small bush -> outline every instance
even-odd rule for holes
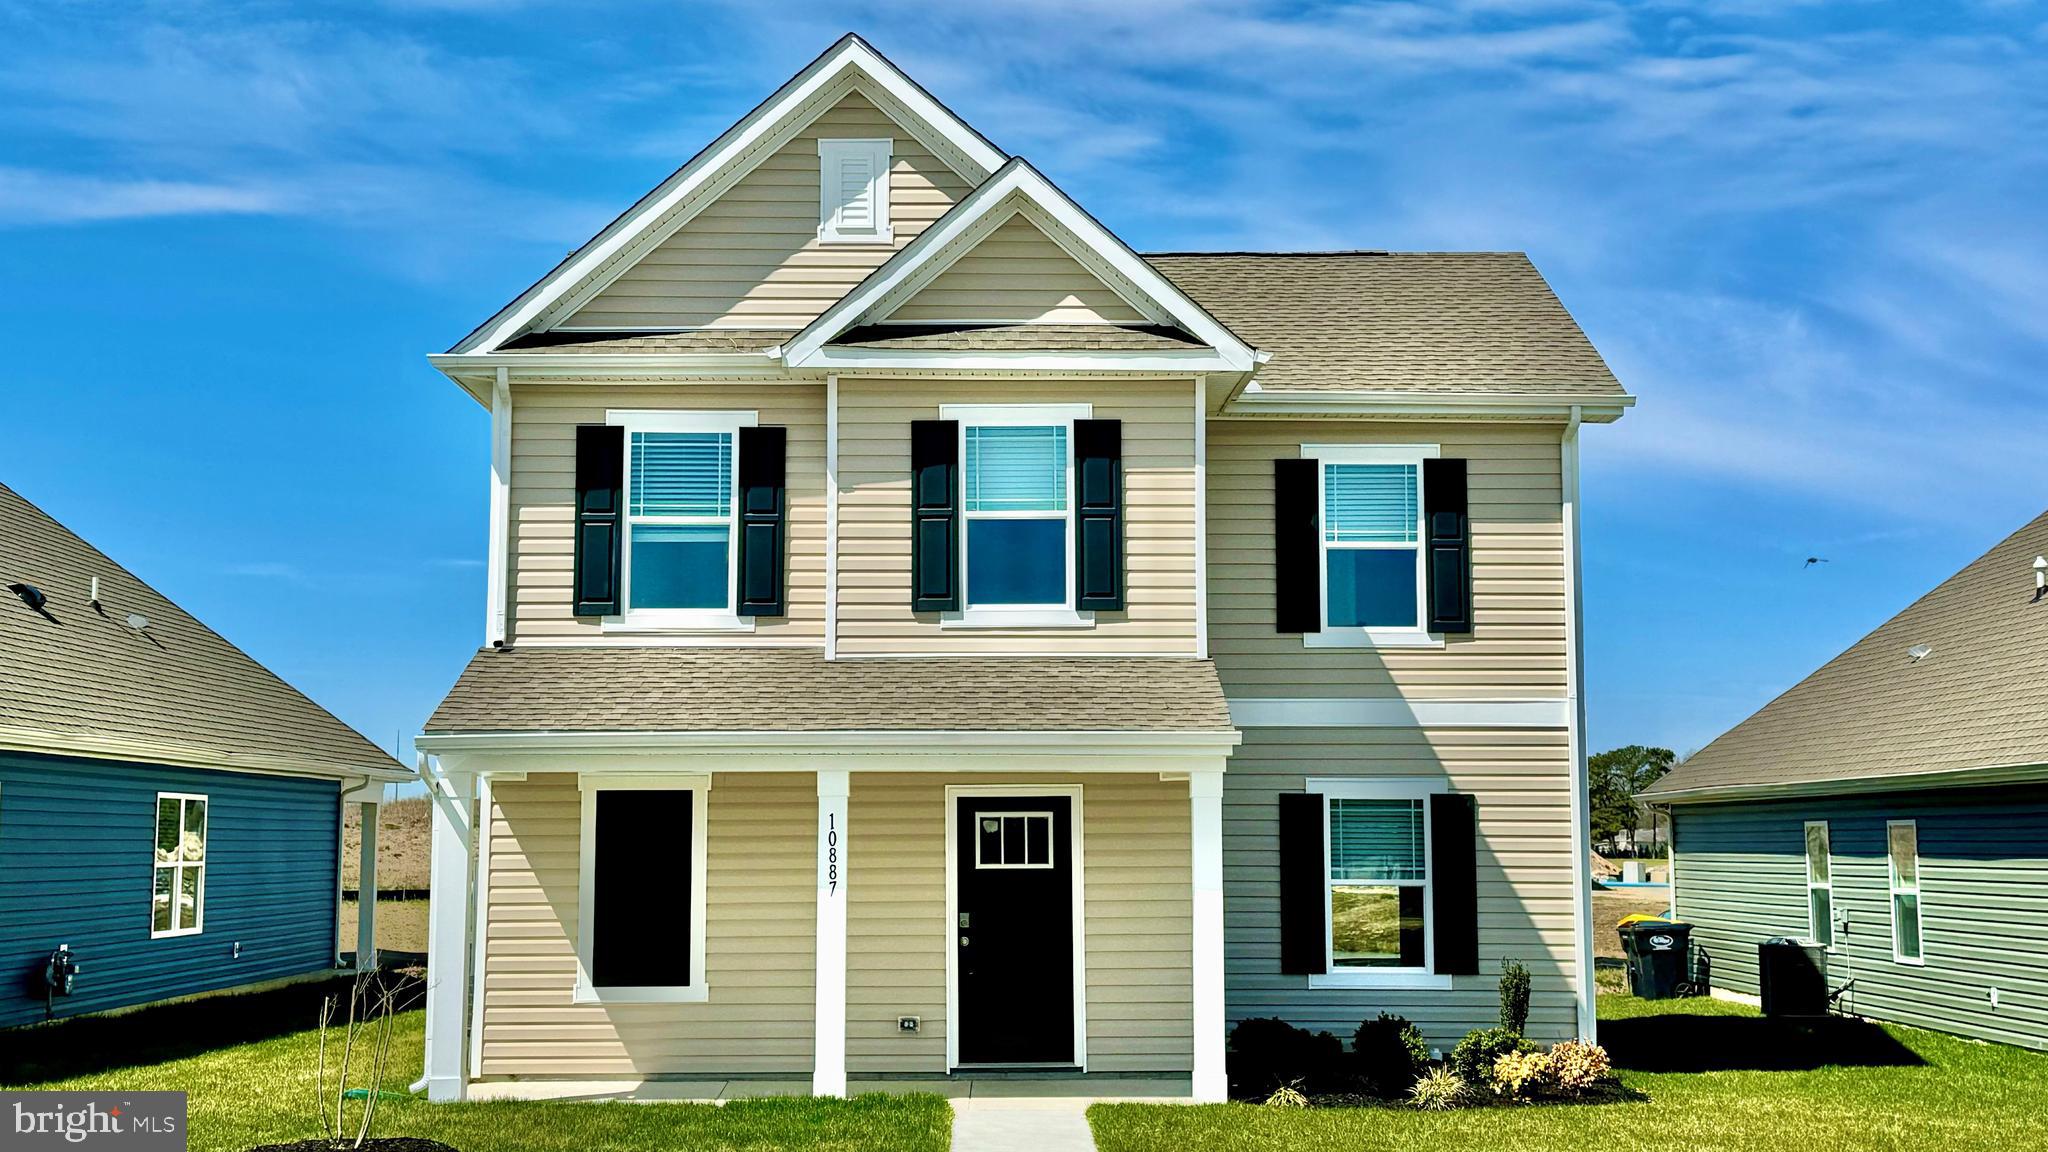
[[[1455,1046],[1446,1063],[1451,1070],[1470,1084],[1487,1084],[1500,1057],[1504,1055],[1537,1051],[1537,1046],[1523,1038],[1519,1033],[1503,1027],[1473,1030]]]
[[[1548,1081],[1562,1095],[1578,1097],[1604,1082],[1612,1074],[1607,1052],[1599,1045],[1580,1040],[1570,1040],[1555,1045],[1548,1054]]]
[[[1467,1100],[1468,1088],[1466,1081],[1448,1069],[1439,1067],[1424,1073],[1409,1090],[1408,1099],[1412,1106],[1424,1111],[1447,1111],[1458,1107]]]
[[[1521,1100],[1532,1098],[1545,1088],[1551,1067],[1548,1055],[1539,1051],[1530,1050],[1506,1053],[1497,1059],[1490,1076],[1490,1082],[1496,1094],[1507,1098]]]
[[[1530,1007],[1531,983],[1528,969],[1518,961],[1506,959],[1503,963],[1499,980],[1500,1014],[1500,1026],[1520,1036],[1525,1033]]]
[[[1395,1099],[1404,1095],[1429,1066],[1429,1051],[1420,1030],[1403,1017],[1382,1013],[1375,1018],[1362,1022],[1354,1036],[1353,1053],[1356,1070],[1372,1091],[1383,1098]]]
[[[1242,1097],[1263,1098],[1282,1086],[1304,1087],[1308,1091],[1318,1091],[1341,1076],[1343,1056],[1341,1042],[1329,1032],[1311,1033],[1276,1018],[1255,1018],[1242,1021],[1231,1030],[1228,1069],[1233,1089]]]
[[[1306,1109],[1311,1105],[1307,1096],[1296,1088],[1284,1086],[1277,1089],[1263,1101],[1265,1107],[1289,1109]]]

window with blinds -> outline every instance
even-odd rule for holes
[[[964,427],[963,508],[966,538],[966,606],[1063,606],[1069,601],[1069,429],[1063,425],[969,425]]]
[[[1328,829],[1331,965],[1335,968],[1421,968],[1426,964],[1425,907],[1427,872],[1426,806],[1420,799],[1361,799],[1333,797],[1328,800]]]
[[[627,497],[628,516],[626,590],[628,610],[729,610],[731,606],[731,554],[734,489],[734,434],[730,432],[632,432],[629,438]]]
[[[1418,464],[1328,463],[1323,466],[1321,533],[1325,568],[1325,626],[1329,628],[1416,628],[1421,618],[1422,556],[1420,545],[1421,499]]]
[[[866,243],[886,242],[892,239],[889,218],[889,177],[893,140],[820,140],[820,210],[819,239],[825,242]]]

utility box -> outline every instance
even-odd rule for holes
[[[1758,949],[1759,988],[1763,1015],[1774,1017],[1811,1017],[1828,1015],[1829,1006],[1827,953],[1824,947],[1814,942],[1775,936],[1760,943]]]

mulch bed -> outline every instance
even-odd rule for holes
[[[430,1139],[406,1137],[389,1137],[366,1139],[360,1146],[360,1152],[458,1152],[450,1146]],[[344,1152],[357,1147],[352,1140],[338,1141],[316,1139],[283,1144],[262,1145],[249,1152]]]

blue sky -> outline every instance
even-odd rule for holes
[[[0,4],[0,402],[0,476],[383,745],[415,731],[481,638],[487,445],[485,414],[425,364],[843,33],[858,30],[1003,148],[1029,158],[1138,249],[1526,249],[1641,403],[1632,415],[1585,435],[1589,742],[1697,748],[2042,509],[2048,399],[2048,5],[1493,0],[1360,6],[1147,0],[860,6],[430,0],[380,4]]]

